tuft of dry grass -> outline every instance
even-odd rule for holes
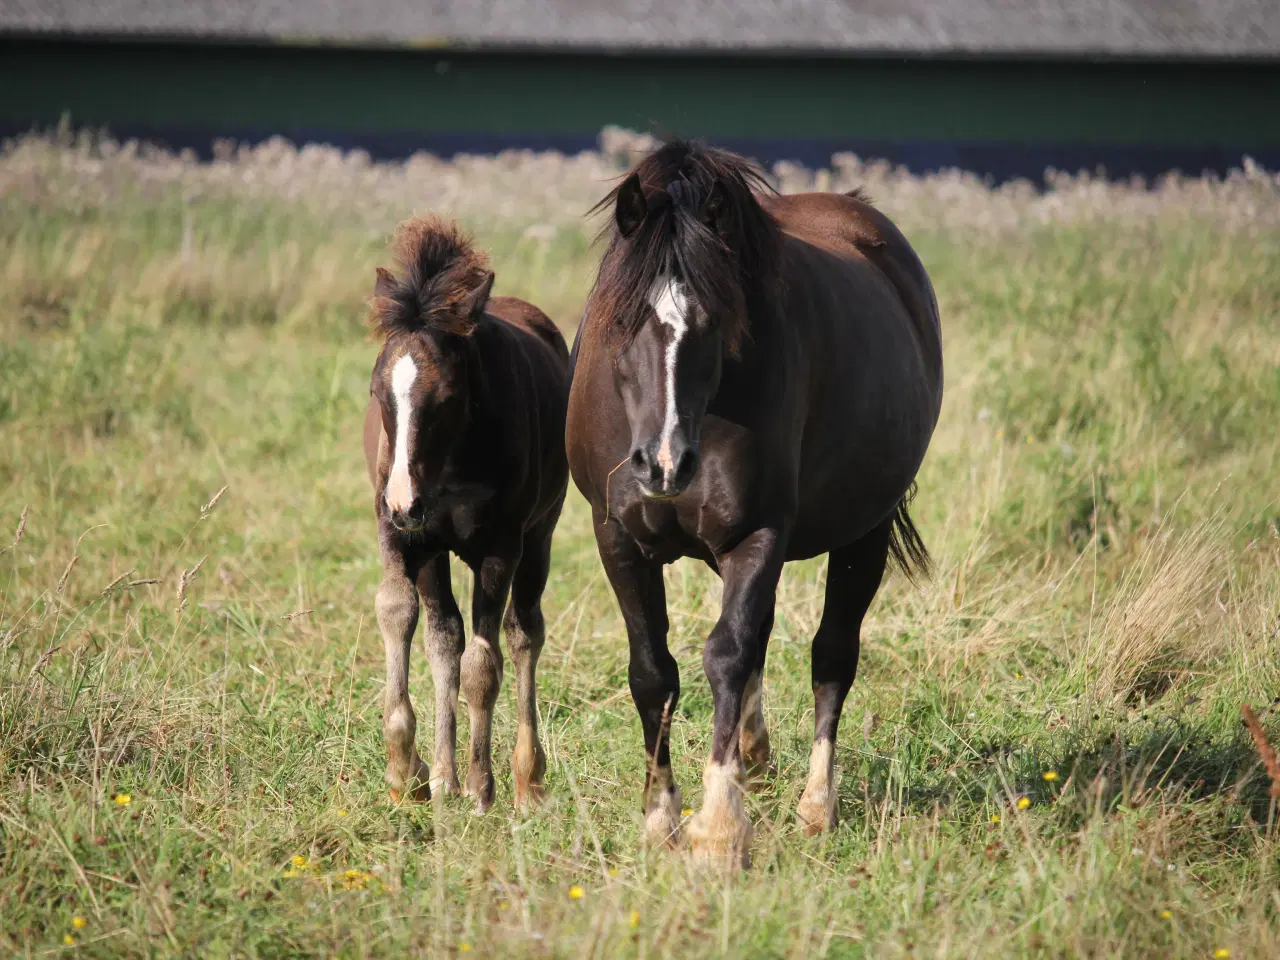
[[[1270,781],[1269,796],[1280,799],[1280,761],[1275,750],[1270,744],[1262,725],[1252,708],[1246,703],[1241,705],[1241,712],[1244,722],[1254,741],[1261,761]]]

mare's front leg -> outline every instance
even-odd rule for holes
[[[426,562],[419,573],[417,583],[425,610],[424,641],[432,673],[435,698],[435,740],[431,789],[444,794],[456,794],[460,792],[455,759],[456,739],[456,719],[459,693],[461,660],[464,648],[464,625],[452,591],[448,553],[441,553]]]
[[[759,646],[761,635],[773,610],[776,587],[784,557],[784,541],[777,529],[765,528],[751,534],[718,561],[724,584],[721,615],[704,648],[704,668],[712,688],[714,708],[712,750],[704,771],[704,803],[688,824],[687,833],[691,850],[695,857],[748,864],[752,830],[743,805],[743,760],[740,748],[740,725],[743,703],[752,675],[760,663]]]
[[[387,532],[383,532],[381,538],[383,572],[375,603],[377,619],[384,642],[386,666],[386,685],[384,705],[383,730],[389,758],[385,776],[393,799],[398,800],[405,796],[418,801],[430,798],[429,771],[415,748],[416,718],[408,694],[408,676],[411,645],[419,614],[418,595],[406,567],[403,554]]]
[[[473,635],[461,658],[461,689],[466,698],[470,722],[469,741],[469,765],[464,795],[476,798],[476,813],[485,813],[493,804],[495,789],[491,753],[492,719],[502,680],[503,659],[499,640],[502,618],[518,557],[514,561],[501,556],[488,556],[475,568],[475,586],[473,596]]]
[[[682,803],[681,792],[672,775],[669,745],[670,720],[680,693],[678,667],[667,646],[668,625],[662,565],[642,556],[634,540],[616,523],[604,523],[596,516],[595,529],[600,556],[621,611],[628,636],[630,652],[628,679],[630,691],[641,721],[646,753],[646,773],[642,804],[645,838],[649,844],[673,846],[678,842]]]

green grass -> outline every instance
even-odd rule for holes
[[[595,553],[586,504],[573,492],[558,531],[539,688],[551,799],[528,821],[514,818],[505,758],[512,748],[514,693],[509,682],[497,709],[498,804],[482,819],[461,801],[394,807],[381,780],[382,647],[372,612],[379,567],[358,432],[375,348],[361,327],[362,302],[394,221],[421,205],[252,197],[235,185],[193,197],[178,185],[131,184],[98,194],[96,173],[28,180],[12,158],[0,162],[0,843],[0,949],[19,956],[66,950],[92,956],[878,956],[1274,956],[1280,953],[1280,864],[1265,774],[1238,717],[1241,702],[1269,706],[1280,687],[1280,198],[1260,187],[1255,214],[1216,218],[1118,190],[1116,209],[1044,219],[1032,199],[965,186],[971,210],[1015,211],[993,229],[913,214],[913,180],[876,190],[917,244],[942,301],[949,377],[943,418],[922,475],[916,515],[939,570],[919,589],[894,578],[875,601],[839,744],[841,827],[831,836],[806,840],[793,825],[813,723],[807,646],[821,614],[822,561],[787,567],[766,676],[766,707],[779,773],[750,804],[757,835],[750,872],[717,877],[640,843],[641,734],[625,685],[625,634]],[[500,292],[530,296],[572,331],[595,264],[583,227],[522,215],[481,217],[470,200],[466,218],[494,254]],[[692,562],[668,568],[672,639],[685,691],[673,721],[673,764],[693,807],[712,725],[700,647],[718,611],[718,581]],[[411,676],[421,745],[430,748],[430,672],[419,647]],[[454,565],[464,610],[470,580]],[[23,538],[7,546],[27,504]],[[1280,716],[1261,715],[1276,740]]]

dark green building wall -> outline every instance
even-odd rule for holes
[[[604,124],[708,139],[744,150],[764,160],[787,158],[823,163],[834,150],[849,149],[925,169],[954,165],[996,175],[1039,175],[1047,164],[1073,169],[1104,164],[1112,174],[1227,168],[1247,153],[1270,167],[1280,167],[1280,63],[772,57],[496,52],[48,40],[0,38],[0,129],[7,133],[56,124],[66,114],[75,126],[105,126],[120,136],[144,136],[205,150],[218,135],[257,140],[273,134],[368,148],[377,156],[398,156],[423,148],[445,153],[523,146],[577,149],[590,146]]]

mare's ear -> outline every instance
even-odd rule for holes
[[[496,273],[492,271],[486,271],[486,275],[481,284],[468,294],[461,304],[461,316],[469,318],[474,317],[483,313],[490,296]]]
[[[723,237],[729,225],[724,222],[728,199],[728,195],[722,183],[717,180],[713,185],[700,213],[701,222],[714,232]]]
[[[615,207],[615,221],[621,235],[628,239],[641,225],[647,214],[647,207],[640,180],[637,174],[633,173],[619,186]]]
[[[374,291],[374,296],[390,298],[394,296],[397,287],[397,283],[394,276],[389,271],[382,267],[377,267]]]

